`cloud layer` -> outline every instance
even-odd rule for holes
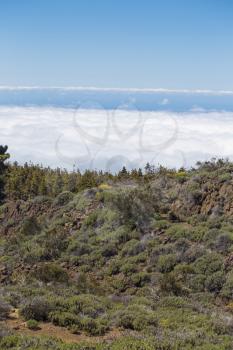
[[[212,157],[228,157],[233,160],[233,112],[207,112],[197,109],[186,113],[164,112],[145,112],[126,110],[96,110],[52,108],[46,107],[0,107],[0,144],[8,144],[12,159],[20,162],[31,161],[35,163],[42,163],[53,167],[60,166],[70,169],[75,165],[81,169],[92,168],[115,171],[125,164],[129,167],[143,167],[147,161],[156,165],[160,164],[172,167],[189,166],[193,165],[199,160],[206,160]]]
[[[177,89],[155,88],[103,88],[91,86],[90,87],[74,86],[58,87],[60,86],[12,86],[2,85],[0,87],[0,91],[23,91],[27,90],[28,91],[39,90],[72,91],[76,91],[111,92],[123,92],[154,93],[166,93],[189,94],[212,95],[220,95],[218,96],[227,95],[233,95],[233,90],[221,90],[199,89]]]

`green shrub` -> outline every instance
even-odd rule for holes
[[[192,246],[185,251],[182,256],[182,260],[187,263],[192,263],[205,254],[205,252],[206,252],[204,247],[197,245],[196,246]]]
[[[42,246],[41,248],[41,245],[35,242],[31,241],[27,241],[21,248],[19,251],[20,256],[21,256],[24,263],[32,265],[42,260],[44,254],[44,250]]]
[[[165,273],[172,271],[172,270],[176,264],[176,255],[174,254],[169,254],[167,255],[163,255],[159,256],[158,263],[157,262],[157,267],[160,272]]]
[[[205,255],[196,260],[196,261],[194,264],[194,268],[196,272],[196,273],[201,274],[209,275],[221,270],[223,267],[223,260],[222,256],[216,253],[209,253]]]
[[[38,223],[36,218],[33,215],[32,217],[25,218],[23,222],[20,230],[21,234],[26,235],[24,236],[31,235],[35,235],[39,233],[41,229]]]
[[[93,227],[97,226],[97,222],[99,218],[100,212],[100,210],[96,209],[98,210],[96,210],[88,215],[85,219],[84,222],[84,226],[93,228]],[[99,221],[98,225],[101,224]],[[103,224],[103,221],[102,222]]]
[[[70,312],[66,312],[54,311],[49,314],[49,319],[54,325],[64,327],[69,327],[74,325],[80,327],[81,327],[81,321],[79,317]]]
[[[88,335],[93,336],[101,336],[105,334],[109,329],[108,323],[104,321],[99,319],[95,320],[90,318],[83,318],[81,322],[81,327],[84,332]]]
[[[203,292],[205,289],[206,280],[206,276],[202,274],[195,274],[197,275],[193,275],[191,279],[189,281],[189,285],[192,290],[196,292]]]
[[[62,252],[66,250],[68,246],[68,242],[66,233],[64,229],[59,226],[51,228],[49,228],[43,235],[40,240],[41,244],[43,247],[43,260],[47,260],[46,261],[59,258],[61,256]]]
[[[119,312],[116,316],[117,320],[117,326],[120,327],[133,330],[140,331],[148,329],[150,327],[157,327],[158,322],[157,319],[156,315],[151,311],[146,310],[146,308],[132,305],[128,307],[124,310]]]
[[[185,238],[179,238],[175,244],[176,251],[181,254],[183,255],[190,247],[191,246],[190,241]]]
[[[161,276],[159,281],[160,287],[161,292],[164,293],[173,294],[178,296],[179,295],[183,293],[182,285],[181,284],[177,279],[177,277],[175,273],[173,272],[169,272],[171,273],[166,273]]]
[[[125,336],[113,342],[111,346],[111,350],[174,350],[169,346],[164,345],[159,346],[161,345],[156,346],[155,342],[153,340],[149,339],[145,339],[145,337],[139,339],[135,337],[129,337]]]
[[[41,297],[34,297],[33,299],[29,300],[26,301],[20,308],[20,314],[27,320],[33,319],[37,321],[44,321],[48,320],[48,316],[51,310],[51,305],[45,298]]]
[[[18,349],[27,350],[176,350],[167,345],[162,341],[161,343],[156,341],[156,342],[149,338],[141,337],[139,338],[126,336],[114,339],[110,342],[98,342],[98,343],[87,341],[89,342],[81,341],[78,343],[69,344],[53,338],[41,337],[32,337],[20,335],[10,335],[12,336],[7,336],[0,340],[0,346],[1,350]],[[227,350],[222,348],[214,348],[214,350]]]
[[[76,239],[72,239],[69,243],[69,245],[67,249],[68,253],[72,253],[72,255],[79,256],[86,255],[84,254],[89,254],[91,251],[91,246],[85,243],[83,243],[79,241]]]
[[[115,275],[119,273],[121,269],[121,265],[120,262],[114,259],[112,260],[111,260],[110,264],[109,264],[107,272],[109,276]]]
[[[226,282],[225,282],[221,291],[221,295],[226,298],[229,299],[233,299],[233,273],[232,271],[228,273],[226,277]]]
[[[74,194],[68,191],[63,191],[65,192],[60,193],[55,199],[53,204],[56,206],[62,206],[67,204],[74,198]]]
[[[129,276],[136,272],[137,270],[135,264],[129,263],[124,264],[122,267],[121,265],[120,271],[124,274]]]
[[[205,240],[206,242],[216,240],[219,235],[219,230],[215,228],[211,228],[213,229],[209,229],[208,232],[207,230],[203,238],[204,242]]]
[[[162,307],[171,307],[180,308],[184,308],[188,306],[189,306],[189,302],[185,299],[183,297],[177,296],[167,296],[162,298],[159,303]]]
[[[26,324],[28,329],[33,330],[37,330],[39,328],[39,324],[38,321],[34,320],[35,319],[31,319],[29,320],[28,320]]]
[[[169,221],[168,220],[160,219],[158,220],[153,220],[152,225],[153,228],[161,230],[167,229],[170,225]]]
[[[124,292],[127,288],[128,286],[129,288],[129,283],[128,279],[124,276],[115,276],[114,279],[111,280],[111,286],[116,290],[119,292]]]
[[[229,252],[231,246],[233,242],[232,238],[228,235],[230,234],[222,234],[216,239],[215,246],[216,250],[221,253],[225,253]]]
[[[219,180],[222,182],[226,182],[232,180],[232,174],[228,173],[224,173],[220,175],[219,176]]]
[[[73,334],[79,335],[80,333],[81,335],[81,329],[80,325],[72,324],[72,325],[68,327],[69,331]]]
[[[0,299],[0,321],[5,319],[7,318],[9,313],[11,309],[11,306],[7,303],[4,301]]]
[[[50,282],[54,282],[67,283],[69,278],[68,274],[63,268],[58,265],[53,263],[48,263],[50,264],[44,264],[37,268],[37,269],[34,274],[34,275],[37,279],[42,281],[46,283]]]
[[[107,258],[111,257],[115,255],[117,255],[117,249],[114,243],[106,243],[101,249],[101,254],[105,257]]]
[[[206,287],[208,291],[217,293],[218,292],[221,290],[225,281],[225,275],[222,271],[218,271],[207,277],[205,284]]]
[[[144,246],[140,241],[133,239],[125,243],[125,244],[121,252],[123,256],[134,256],[139,254],[144,251],[145,247]]]
[[[131,276],[131,280],[134,286],[139,287],[143,287],[150,282],[151,277],[149,276],[151,275],[145,272],[140,272]]]
[[[12,331],[6,326],[1,324],[0,333],[0,347],[1,345],[1,339],[6,339],[6,337],[10,336],[12,333]]]
[[[118,192],[113,199],[114,204],[120,212],[123,224],[128,224],[132,227],[136,227],[140,231],[147,227],[150,222],[154,212],[158,211],[158,205],[160,197],[160,191],[157,189],[151,189],[148,185],[148,187],[145,186],[132,189],[128,189],[123,191]]]

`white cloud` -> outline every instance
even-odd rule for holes
[[[8,144],[12,159],[21,162],[30,161],[54,167],[59,166],[71,168],[74,163],[82,169],[89,167],[115,170],[125,163],[129,166],[144,166],[147,161],[153,162],[155,165],[160,164],[179,167],[183,165],[187,166],[194,165],[196,161],[209,159],[213,157],[228,157],[233,160],[233,112],[205,112],[201,110],[191,111],[186,113],[162,112],[142,112],[125,110],[79,110],[43,107],[0,107],[0,144]]]
[[[38,90],[42,91],[43,90],[68,91],[78,91],[109,92],[113,92],[146,93],[163,93],[186,94],[208,95],[219,96],[226,95],[230,96],[233,95],[233,90],[221,90],[199,89],[177,89],[155,88],[107,88],[109,87],[104,88],[89,86],[91,87],[79,86],[64,86],[66,87],[60,86],[12,86],[2,85],[0,87],[0,91],[26,91],[24,90],[31,91]]]

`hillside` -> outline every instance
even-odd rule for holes
[[[227,161],[213,161],[199,164],[195,169],[175,171],[163,168],[155,169],[148,165],[144,175],[140,170],[129,172],[125,169],[115,175],[92,172],[68,174],[64,171],[47,169],[30,165],[22,166],[10,165],[6,182],[6,198],[0,209],[0,279],[1,283],[0,312],[1,327],[0,334],[0,349],[61,350],[153,350],[191,350],[231,350],[233,346],[233,164]]]

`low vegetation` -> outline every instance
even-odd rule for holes
[[[124,168],[116,175],[87,171],[83,174],[78,172],[69,173],[60,169],[54,170],[28,164],[21,166],[17,164],[9,165],[4,170],[4,192],[5,199],[0,208],[0,279],[1,283],[0,306],[0,349],[59,350],[186,350],[229,350],[233,348],[233,181],[233,163],[221,160],[212,160],[211,162],[199,163],[195,169],[170,170],[161,167],[156,169],[148,164],[144,172],[139,169],[129,172]],[[68,330],[70,334],[83,335],[86,340],[71,344],[47,337],[29,336],[10,328],[7,321],[11,312],[16,308],[27,329],[36,333],[42,324],[49,323]],[[115,330],[117,335],[109,341],[104,337]]]

